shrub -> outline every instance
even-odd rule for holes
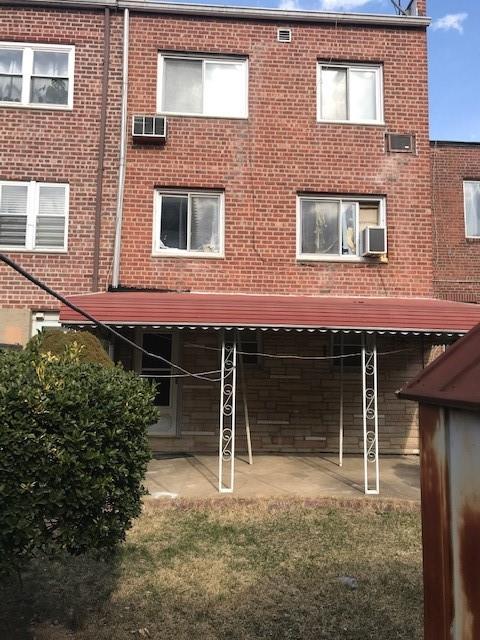
[[[22,564],[41,552],[51,555],[61,551],[76,555],[91,551],[102,555],[115,549],[141,508],[141,497],[145,492],[142,482],[150,455],[147,439],[147,426],[156,420],[156,410],[153,404],[154,392],[149,384],[119,366],[110,368],[79,361],[78,348],[70,347],[61,358],[28,350],[20,352],[0,352],[0,569],[21,568]]]
[[[26,348],[35,351],[39,350],[42,353],[51,353],[57,356],[62,356],[69,347],[75,344],[82,347],[81,351],[78,353],[78,357],[81,362],[88,362],[100,364],[104,366],[110,367],[114,366],[113,362],[105,350],[99,339],[93,334],[88,331],[64,331],[53,328],[43,329],[43,331],[32,338]]]

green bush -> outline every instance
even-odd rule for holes
[[[71,346],[75,344],[82,347],[78,357],[81,362],[90,362],[99,364],[110,367],[114,366],[113,362],[105,350],[99,339],[93,334],[88,331],[75,331],[71,330],[65,331],[53,328],[43,329],[43,331],[32,338],[26,348],[35,351],[39,350],[42,353],[52,353],[53,355],[62,356]]]
[[[29,559],[43,552],[50,556],[60,551],[78,555],[92,550],[101,556],[114,549],[141,510],[141,497],[145,492],[142,482],[150,455],[147,439],[147,426],[156,420],[153,389],[148,383],[120,367],[106,368],[96,364],[79,362],[78,347],[71,347],[61,358],[28,350],[17,352],[0,352],[0,570],[19,569]]]

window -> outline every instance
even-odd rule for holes
[[[73,108],[73,83],[74,47],[62,45],[29,45],[17,43],[0,43],[0,106],[24,106],[46,108]]]
[[[57,251],[65,251],[67,247],[67,229],[69,186],[65,184],[27,182],[0,182],[0,245],[3,249],[16,250]]]
[[[220,257],[223,252],[223,194],[210,192],[156,192],[156,213],[154,247],[154,255],[189,255],[203,257]]]
[[[380,65],[351,65],[318,63],[318,94],[317,117],[318,121],[350,122],[363,123],[383,123],[383,102],[382,69]]]
[[[247,59],[201,58],[190,56],[170,56],[160,55],[159,60],[158,105],[158,111],[162,113],[233,118],[246,118],[248,114]]]
[[[385,222],[384,205],[384,200],[379,198],[338,198],[303,196],[299,198],[297,229],[297,258],[315,260],[359,260],[361,255],[360,239],[363,229],[369,226],[384,226]]]
[[[60,331],[59,313],[54,311],[32,311],[32,322],[31,335],[34,336],[45,329],[50,328],[58,328]]]
[[[251,367],[261,365],[261,358],[262,344],[261,337],[257,331],[244,331],[239,339],[237,349],[242,352],[241,355],[243,359],[243,365]]]
[[[331,361],[335,369],[355,369],[360,368],[361,364],[362,342],[362,335],[353,333],[341,334],[332,334],[331,343],[331,355],[335,357]]]
[[[464,195],[465,217],[465,221],[466,237],[480,237],[480,181],[472,181],[464,181]]]

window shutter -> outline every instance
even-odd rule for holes
[[[63,247],[65,239],[65,218],[66,191],[64,186],[39,186],[39,205],[38,214],[36,222],[35,245],[38,247]]]

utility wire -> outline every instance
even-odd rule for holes
[[[96,326],[113,335],[130,346],[134,349],[151,358],[157,359],[182,372],[185,376],[189,376],[207,381],[217,381],[199,374],[191,372],[157,354],[151,353],[127,338],[113,328],[98,320],[93,316],[76,305],[28,272],[15,262],[4,254],[0,253],[0,260],[9,266],[33,284],[58,300],[63,304],[87,319]]]
[[[324,356],[302,356],[291,354],[276,354],[247,351],[249,352],[243,351],[237,349],[236,353],[240,355],[255,356],[278,359],[288,359],[311,360],[329,360],[342,359],[361,356],[362,352],[338,355]],[[192,343],[186,343],[185,346],[192,348],[216,351],[221,351],[220,348],[204,346],[205,345],[199,345]],[[411,348],[405,348],[394,350],[381,352],[377,352],[377,356],[388,355],[415,350]]]

